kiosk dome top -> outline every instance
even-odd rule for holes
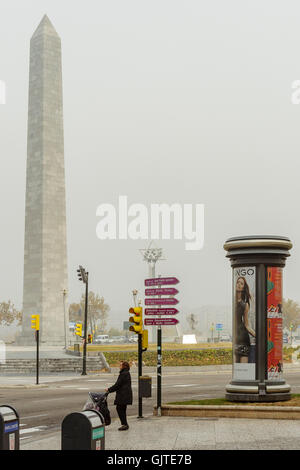
[[[253,236],[242,236],[229,238],[225,243],[223,247],[227,251],[232,249],[243,248],[278,248],[287,249],[287,250],[291,249],[293,245],[290,239],[286,237],[277,236],[261,235],[255,235]]]

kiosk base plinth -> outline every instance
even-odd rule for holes
[[[251,383],[245,384],[234,382],[232,382],[226,386],[226,393],[225,397],[228,401],[235,402],[253,402],[251,403],[260,402],[272,402],[287,401],[291,399],[291,386],[283,381],[275,383],[271,383],[269,382]]]
[[[251,403],[260,402],[272,402],[287,401],[291,399],[291,394],[289,393],[275,393],[262,395],[256,394],[250,393],[252,394],[240,393],[226,393],[225,397],[227,401],[236,402],[253,402]]]

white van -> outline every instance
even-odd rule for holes
[[[103,343],[108,343],[109,341],[109,336],[107,335],[100,335],[96,337],[95,338],[93,342],[94,343],[98,344]]]

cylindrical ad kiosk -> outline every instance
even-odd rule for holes
[[[283,296],[282,283],[282,272],[292,244],[288,238],[275,236],[250,236],[229,238],[224,245],[233,270],[233,333],[232,337],[233,359],[232,381],[226,387],[226,398],[231,401],[258,402],[270,402],[290,400],[290,387],[283,378],[283,326],[282,303]]]

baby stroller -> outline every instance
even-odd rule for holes
[[[84,407],[83,411],[91,410],[93,409],[97,411],[102,415],[105,426],[107,426],[111,424],[111,419],[110,412],[107,405],[107,399],[108,393],[89,392],[89,398]]]

